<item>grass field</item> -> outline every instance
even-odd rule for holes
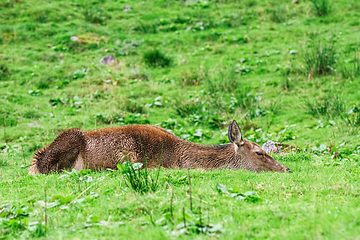
[[[113,238],[134,239],[184,238],[269,239],[359,239],[360,233],[360,156],[359,132],[360,126],[360,57],[359,52],[360,2],[353,0],[298,0],[294,5],[290,1],[261,0],[171,1],[159,0],[147,1],[111,0],[89,1],[57,1],[1,0],[0,8],[0,238],[93,239]],[[190,209],[188,172],[184,170],[160,170],[158,191],[140,194],[133,191],[120,171],[89,172],[85,171],[32,176],[26,175],[34,152],[51,142],[63,130],[76,127],[86,130],[132,124],[151,124],[161,126],[186,140],[202,144],[228,144],[227,127],[232,118],[237,120],[247,140],[262,144],[269,139],[301,147],[302,152],[272,156],[291,169],[294,174],[262,173],[223,170],[213,171],[190,170],[193,208]],[[99,60],[110,53],[119,63],[111,66],[100,64]]]

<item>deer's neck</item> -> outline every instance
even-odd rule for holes
[[[178,156],[179,163],[181,168],[198,168],[209,169],[228,168],[235,156],[235,150],[233,144],[210,146],[196,144],[184,141],[182,142]]]

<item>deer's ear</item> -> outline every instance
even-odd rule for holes
[[[236,121],[234,119],[232,123],[230,123],[228,131],[228,137],[231,143],[234,143],[238,145],[239,146],[244,144],[244,140],[243,140],[241,131]]]

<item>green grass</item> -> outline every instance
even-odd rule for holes
[[[307,154],[291,154],[276,158],[295,172],[293,174],[255,173],[244,171],[211,171],[191,170],[192,182],[193,214],[197,217],[201,205],[202,215],[209,215],[211,224],[222,224],[223,233],[218,234],[221,238],[236,239],[240,238],[313,239],[323,238],[334,239],[354,239],[359,233],[359,198],[360,190],[358,182],[359,168],[358,158],[354,157],[336,164],[328,157],[317,157]],[[143,195],[136,194],[128,187],[120,172],[111,172],[72,174],[55,174],[47,176],[26,176],[26,170],[10,162],[11,169],[2,170],[2,184],[1,201],[5,204],[12,204],[16,210],[22,208],[30,215],[21,218],[40,222],[44,221],[44,208],[42,203],[45,199],[44,190],[46,185],[48,202],[47,217],[47,238],[116,238],[129,237],[157,239],[162,236],[168,238],[179,223],[183,222],[182,215],[183,206],[189,211],[190,205],[188,191],[187,170],[174,170],[162,171],[159,179],[160,187],[156,192]],[[237,186],[241,192],[254,191],[262,201],[258,202],[239,200],[217,191],[216,187],[218,183],[231,187]],[[170,201],[173,193],[173,223],[167,223],[159,219],[170,213]],[[13,236],[32,236],[37,235],[30,230],[24,229],[15,232]],[[190,233],[190,238],[209,238],[204,234]],[[3,229],[3,231],[15,231],[14,229]],[[203,221],[208,221],[207,216]]]
[[[222,225],[221,232],[214,233],[220,238],[321,239],[356,239],[359,235],[359,161],[358,152],[360,120],[359,109],[360,94],[359,51],[360,3],[356,1],[299,1],[295,4],[261,0],[227,1],[81,1],[19,1],[5,0],[0,3],[0,203],[0,237],[15,238],[41,237],[46,238],[145,238],[149,239],[170,238],[177,225],[181,223],[184,205],[194,227],[201,211],[205,222]],[[254,173],[242,171],[191,171],[194,212],[189,212],[187,172],[180,170],[163,170],[160,175],[158,189],[155,193],[137,194],[127,187],[123,176],[120,172],[80,173],[57,174],[46,176],[26,176],[28,166],[35,151],[50,143],[63,130],[76,127],[86,130],[130,124],[155,124],[167,129],[187,140],[203,144],[227,144],[227,125],[233,119],[237,120],[246,139],[261,144],[269,139],[302,147],[306,152],[275,157],[291,169],[294,174]],[[237,185],[241,193],[253,190],[262,202],[241,201],[218,192],[215,186],[219,183],[231,188]],[[106,66],[99,64],[99,59],[110,54],[116,58],[120,65]],[[169,213],[172,193],[174,218],[173,223],[157,221]],[[48,221],[44,227],[44,190],[47,185]],[[198,234],[190,232],[190,238],[210,238],[205,234]],[[331,159],[335,151],[339,151],[339,158]],[[131,11],[122,11],[130,5]]]

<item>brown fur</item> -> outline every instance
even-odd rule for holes
[[[70,129],[63,132],[48,146],[38,151],[35,155],[29,174],[44,173],[46,174],[57,171],[61,171],[65,169],[78,168],[77,170],[85,168],[95,170],[111,168],[116,169],[118,163],[126,161],[145,163],[156,166],[160,163],[165,168],[192,168],[215,169],[239,169],[243,168],[248,170],[257,172],[262,171],[291,171],[275,160],[261,149],[258,144],[243,140],[240,128],[239,128],[235,120],[229,125],[229,138],[231,143],[226,145],[210,146],[201,145],[185,141],[159,127],[146,125],[134,125],[119,127],[112,127],[84,132],[79,129]]]

